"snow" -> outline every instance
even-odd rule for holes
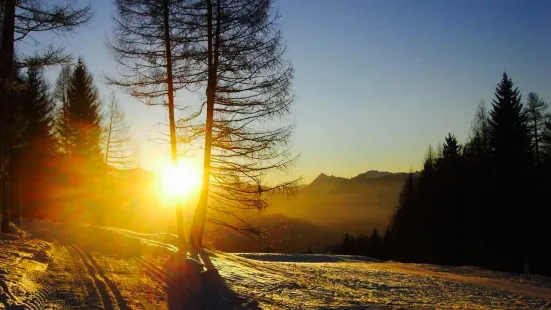
[[[19,239],[19,234],[0,234],[0,309],[9,308],[29,308],[37,305],[43,302],[47,299],[47,295],[51,294],[51,289],[43,286],[37,281],[37,277],[47,269],[51,254],[52,248],[48,242],[35,239]]]
[[[0,309],[59,309],[74,308],[139,309],[177,309],[176,304],[187,309],[199,309],[207,305],[213,309],[431,309],[439,308],[482,309],[551,309],[551,279],[536,275],[529,281],[518,274],[496,272],[474,267],[453,267],[378,261],[371,258],[355,256],[315,254],[239,253],[234,254],[211,250],[190,255],[206,266],[207,271],[200,273],[198,279],[178,276],[178,256],[174,255],[173,235],[139,233],[115,228],[41,221],[25,223],[26,230],[31,233],[20,241],[17,235],[0,235]]]
[[[316,262],[320,263],[327,262],[350,262],[354,261],[373,262],[378,262],[378,260],[374,258],[362,256],[348,255],[336,255],[314,254],[292,254],[270,253],[235,253],[235,255],[246,258],[250,259],[263,261],[282,262],[292,262],[296,263],[305,262]]]

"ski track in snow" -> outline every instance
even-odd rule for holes
[[[210,269],[217,269],[223,281],[212,288],[204,288],[214,297],[221,296],[224,303],[210,304],[212,309],[426,309],[551,309],[551,279],[535,275],[530,282],[518,274],[490,271],[475,267],[455,267],[378,261],[365,257],[337,255],[223,253],[218,251],[207,251],[208,258],[201,254],[197,256]],[[166,241],[173,241],[175,236],[167,234],[146,234],[108,227],[96,227],[85,225],[48,223],[43,221],[31,221],[25,225],[32,235],[20,240],[14,235],[0,235],[0,309],[169,309],[169,298],[166,293],[171,289],[190,296],[190,302],[184,309],[191,309],[191,303],[200,308],[208,303],[184,283],[175,283],[165,269],[175,248]]]

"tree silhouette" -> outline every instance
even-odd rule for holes
[[[24,137],[28,147],[36,152],[44,154],[52,154],[57,150],[55,138],[53,135],[53,126],[54,122],[53,115],[55,105],[52,100],[49,86],[44,78],[42,68],[36,67],[30,67],[27,72],[27,77],[23,94],[22,102],[24,118],[26,119],[27,124]]]
[[[521,97],[520,93],[506,73],[503,73],[502,79],[496,88],[495,95],[496,98],[492,101],[492,109],[490,112],[489,127],[489,139],[490,147],[496,166],[498,175],[508,174],[512,167],[522,170],[530,165],[530,147],[531,141],[527,124],[527,119],[521,101]]]
[[[502,79],[496,88],[495,98],[492,102],[492,108],[489,121],[490,127],[490,147],[495,168],[496,188],[496,201],[491,215],[495,221],[495,227],[491,227],[489,234],[496,255],[503,257],[503,268],[510,268],[514,265],[520,266],[519,262],[515,261],[523,250],[519,248],[515,249],[517,253],[512,254],[510,243],[522,245],[522,237],[507,228],[520,220],[522,226],[526,224],[525,213],[519,214],[514,209],[514,205],[523,202],[528,195],[532,162],[531,141],[526,117],[521,100],[520,93],[506,73],[503,73]]]
[[[545,115],[544,113],[547,108],[546,103],[535,93],[532,92],[528,94],[527,103],[525,108],[525,112],[527,116],[529,127],[530,132],[533,140],[533,153],[534,151],[536,165],[539,166],[541,162],[542,140],[541,134],[544,129],[545,121]]]
[[[71,77],[73,73],[70,65],[63,65],[56,82],[53,98],[57,104],[57,108],[55,129],[60,146],[64,154],[68,157],[71,150],[70,146],[71,144],[69,135],[70,133],[70,129],[68,93]]]
[[[551,117],[541,105],[541,100],[532,94],[529,101],[538,104],[526,109],[521,104],[520,93],[506,73],[496,88],[491,110],[488,116],[482,102],[477,108],[468,139],[463,147],[452,134],[448,134],[438,153],[429,147],[421,171],[415,180],[410,176],[405,182],[399,201],[384,239],[387,258],[405,261],[450,264],[470,264],[511,271],[520,271],[525,259],[529,259],[532,266],[540,272],[551,274],[547,261],[550,257],[542,246],[550,236],[547,228],[548,211],[540,204],[547,199],[547,190],[551,183],[551,172],[547,159],[547,148],[551,135]],[[534,115],[543,124],[536,133],[525,115]],[[533,144],[539,145],[540,161],[538,166]]]
[[[130,146],[130,137],[128,131],[130,127],[126,122],[124,113],[121,109],[119,103],[115,97],[113,96],[109,102],[106,117],[107,121],[105,131],[104,164],[121,168],[127,167],[133,163],[133,155]]]
[[[369,239],[369,249],[368,256],[379,259],[382,259],[383,255],[383,245],[382,240],[376,228],[375,228],[372,233]]]
[[[14,57],[15,43],[24,39],[36,32],[65,32],[70,31],[90,20],[91,16],[90,7],[75,9],[71,4],[61,5],[49,5],[39,1],[25,0],[21,1],[11,0],[6,0],[1,2],[2,12],[2,41],[0,53],[0,134],[2,171],[9,171],[8,165],[12,146],[13,128],[18,127],[14,103],[14,92],[17,85],[17,80],[14,68],[26,66],[37,66],[57,64],[69,61],[69,55],[63,53],[62,49],[49,46],[39,54],[32,56],[20,55],[19,60]],[[9,232],[9,220],[8,216],[3,216],[0,231]],[[9,175],[4,174],[0,180],[0,189],[5,190]],[[7,207],[5,202],[1,201],[4,215]],[[6,195],[0,195],[1,200]]]
[[[21,192],[17,194],[23,199],[22,195],[27,192],[34,193],[39,196],[44,196],[43,186],[40,186],[45,182],[50,181],[52,170],[52,159],[57,150],[56,146],[57,142],[53,133],[53,127],[54,121],[53,116],[54,104],[51,98],[49,86],[44,78],[42,68],[36,67],[30,67],[27,72],[23,87],[22,87],[19,101],[21,108],[21,116],[24,121],[21,137],[22,143],[20,147],[13,150],[12,156],[14,169],[14,176],[17,176],[17,180],[21,185]],[[42,202],[44,197],[35,197],[35,203],[37,198]],[[26,207],[30,209],[38,206],[31,205]]]
[[[98,98],[98,93],[91,76],[82,60],[83,59],[79,59],[71,77],[67,95],[70,130],[69,137],[71,145],[71,154],[82,160],[87,164],[96,165],[101,162],[101,150],[100,146],[101,124],[100,102]]]
[[[180,27],[188,21],[187,12],[193,7],[194,1],[182,0],[145,1],[141,0],[115,0],[117,10],[114,20],[114,32],[109,44],[110,48],[121,68],[118,78],[109,77],[108,81],[148,105],[161,105],[167,107],[169,119],[169,136],[172,164],[176,166],[178,159],[175,113],[176,105],[174,100],[175,92],[187,86],[192,86],[194,80],[189,65],[189,56],[186,49],[194,40],[194,34],[185,29]],[[183,207],[180,203],[176,208],[176,217],[177,231],[181,250],[185,243],[183,227]]]
[[[297,183],[297,179],[269,186],[264,178],[271,173],[288,171],[296,159],[291,154],[288,143],[293,127],[285,118],[289,115],[293,97],[291,90],[293,71],[289,62],[283,58],[285,50],[278,24],[279,16],[274,10],[272,1],[260,0],[208,0],[205,5],[198,5],[192,24],[197,26],[191,30],[199,40],[192,46],[196,59],[191,76],[207,76],[201,83],[206,89],[204,120],[192,129],[192,136],[199,132],[205,135],[204,145],[203,178],[200,198],[194,215],[190,238],[194,245],[201,247],[208,214],[212,214],[208,222],[229,227],[243,233],[259,236],[259,229],[250,229],[249,225],[232,225],[227,219],[239,217],[236,211],[244,209],[251,210],[262,210],[268,206],[266,198],[275,193],[292,191]]]
[[[551,166],[551,114],[546,112],[543,122],[541,135],[542,149],[542,160],[545,165],[545,169],[549,169]]]

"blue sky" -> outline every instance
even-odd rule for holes
[[[410,167],[419,168],[427,146],[441,141],[449,131],[462,140],[466,139],[475,108],[481,99],[491,103],[494,89],[503,71],[507,71],[524,96],[531,91],[538,92],[547,102],[551,101],[551,0],[516,1],[510,0],[461,1],[357,0],[280,0],[275,2],[282,16],[281,25],[288,47],[288,55],[295,68],[294,90],[297,97],[293,110],[293,118],[297,124],[292,149],[302,156],[293,173],[308,182],[322,172],[348,177],[373,169],[393,171],[407,171]],[[111,0],[93,0],[91,4],[96,15],[90,24],[71,35],[55,38],[51,35],[36,36],[40,42],[65,44],[67,51],[83,57],[96,79],[102,95],[107,95],[107,87],[102,84],[101,73],[116,74],[116,67],[104,43],[111,28],[110,17],[114,9]],[[168,146],[147,141],[165,129],[154,125],[166,121],[165,111],[158,107],[146,107],[126,96],[118,94],[130,122],[135,141],[141,145],[141,166],[147,169],[157,169],[158,163],[168,159]],[[24,52],[30,52],[36,47],[30,44],[19,48]],[[58,68],[48,70],[48,76],[55,80]]]

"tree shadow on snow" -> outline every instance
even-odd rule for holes
[[[184,255],[177,253],[170,257],[165,267],[167,282],[168,308],[171,310],[187,309],[185,310],[206,309],[261,309],[256,301],[251,301],[239,296],[231,290],[212,263],[208,254],[203,251],[198,252],[190,251],[190,256]]]

